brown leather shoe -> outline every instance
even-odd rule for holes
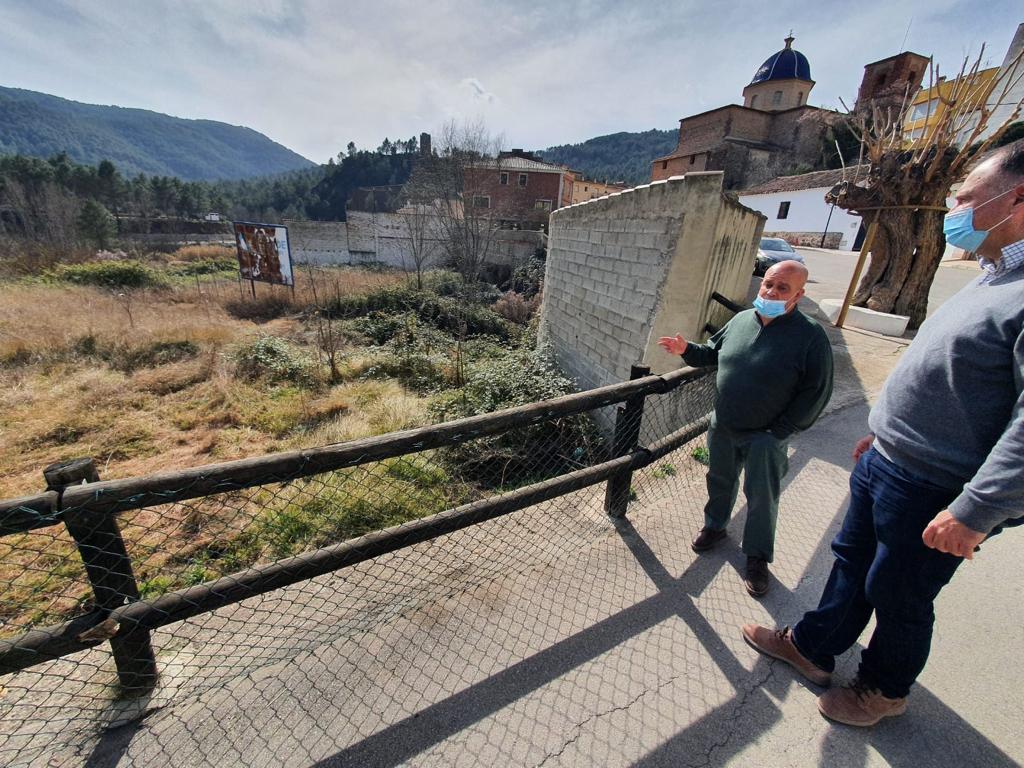
[[[768,563],[764,558],[750,556],[747,559],[746,571],[744,580],[744,584],[749,594],[754,597],[760,597],[766,594],[769,589],[770,583],[770,575],[768,567]]]
[[[902,715],[906,710],[907,698],[888,698],[879,691],[856,677],[849,685],[827,691],[818,698],[818,708],[822,715],[831,720],[848,725],[862,727],[873,726],[885,717]]]
[[[705,527],[701,529],[697,536],[693,540],[691,544],[693,551],[700,553],[708,551],[715,547],[721,541],[727,538],[727,531],[723,529],[718,530]]]
[[[789,626],[777,631],[755,624],[745,624],[741,629],[745,641],[756,650],[763,654],[787,663],[809,681],[819,686],[828,686],[831,681],[831,673],[825,671],[803,656],[793,643]]]

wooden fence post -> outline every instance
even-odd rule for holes
[[[646,395],[640,394],[627,398],[624,405],[618,406],[613,439],[613,459],[629,454],[638,443]],[[607,482],[605,500],[605,511],[611,518],[624,518],[628,504],[632,473],[630,468],[614,474]],[[650,375],[650,368],[646,366],[633,365],[631,368],[630,381]]]
[[[63,520],[79,551],[99,609],[105,614],[128,603],[138,601],[140,596],[120,529],[113,514],[70,509],[63,513]],[[149,630],[113,627],[106,631],[118,633],[109,637],[121,687],[127,695],[140,695],[152,689],[156,684],[157,668]],[[91,457],[50,464],[43,472],[49,490],[57,491],[61,496],[67,487],[84,483],[98,482],[100,478]],[[99,626],[90,631],[104,631]]]

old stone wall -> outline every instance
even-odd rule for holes
[[[824,234],[824,244],[822,240],[823,231],[765,231],[762,236],[780,238],[795,246],[821,247],[833,249],[838,249],[843,243],[845,232],[830,231]]]
[[[705,324],[719,316],[709,297],[714,290],[741,304],[745,299],[764,217],[723,195],[723,173],[707,171],[660,181],[563,209],[552,214],[542,313],[542,337],[551,343],[558,362],[583,390],[628,379],[631,365],[640,362],[659,374],[679,367],[680,361],[657,346],[657,337],[682,333],[688,339],[703,340]],[[607,412],[598,417],[603,427],[610,430],[611,414]]]

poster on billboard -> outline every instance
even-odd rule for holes
[[[294,286],[287,227],[274,224],[243,222],[234,222],[233,226],[241,277],[245,279],[289,286]]]

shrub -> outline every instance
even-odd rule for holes
[[[541,291],[546,265],[545,259],[534,255],[525,263],[516,268],[513,272],[509,287],[513,291],[520,293],[527,299],[537,296]]]
[[[395,314],[379,311],[373,311],[368,314],[353,321],[352,326],[358,331],[363,334],[375,344],[382,345],[389,341],[407,326],[408,314]]]
[[[200,348],[193,342],[188,340],[154,341],[135,344],[128,342],[106,342],[99,339],[92,333],[75,339],[71,346],[72,353],[79,357],[94,358],[105,362],[112,368],[128,373],[143,368],[150,368],[193,358],[199,354]]]
[[[443,365],[436,362],[429,356],[415,353],[402,355],[390,353],[373,360],[370,365],[363,369],[362,377],[369,379],[381,378],[388,379],[396,379],[404,386],[411,390],[423,393],[435,390],[449,383],[449,378]]]
[[[48,274],[53,279],[83,285],[89,285],[108,288],[163,288],[169,283],[164,276],[152,268],[136,260],[108,260],[103,261],[61,265]]]
[[[187,340],[178,341],[159,341],[134,347],[130,346],[115,347],[109,361],[113,367],[128,372],[141,368],[150,368],[195,357],[199,352],[198,346],[192,342]]]
[[[603,442],[588,416],[581,414],[523,427],[501,434],[450,447],[443,452],[453,471],[490,487],[517,485],[568,471],[603,453]],[[471,416],[557,397],[573,391],[572,383],[557,369],[548,351],[543,350],[513,351],[498,359],[479,362],[472,366],[463,389],[446,395],[432,406],[432,414],[440,420]]]
[[[226,300],[223,305],[228,314],[238,319],[256,321],[268,321],[297,312],[298,308],[294,301],[290,292],[276,289],[264,293],[256,298],[234,298]]]
[[[235,273],[238,269],[238,263],[236,259],[232,258],[214,258],[197,260],[176,266],[174,272],[181,275],[190,276],[215,274],[225,272],[230,272]]]
[[[491,309],[449,297],[441,297],[428,291],[420,291],[406,287],[380,289],[362,296],[337,296],[326,304],[326,311],[340,317],[359,317],[375,312],[402,313],[413,312],[421,322],[457,336],[464,334],[468,336],[492,335],[508,341],[519,335],[514,326]]]
[[[508,291],[492,306],[495,312],[508,320],[521,325],[527,324],[540,305],[540,294],[535,295],[533,299],[527,300],[524,295],[513,291]]]
[[[240,378],[251,380],[260,379],[271,383],[286,382],[309,388],[317,386],[322,382],[317,363],[302,351],[285,340],[277,337],[261,335],[254,340],[238,348],[235,353],[236,375]]]

